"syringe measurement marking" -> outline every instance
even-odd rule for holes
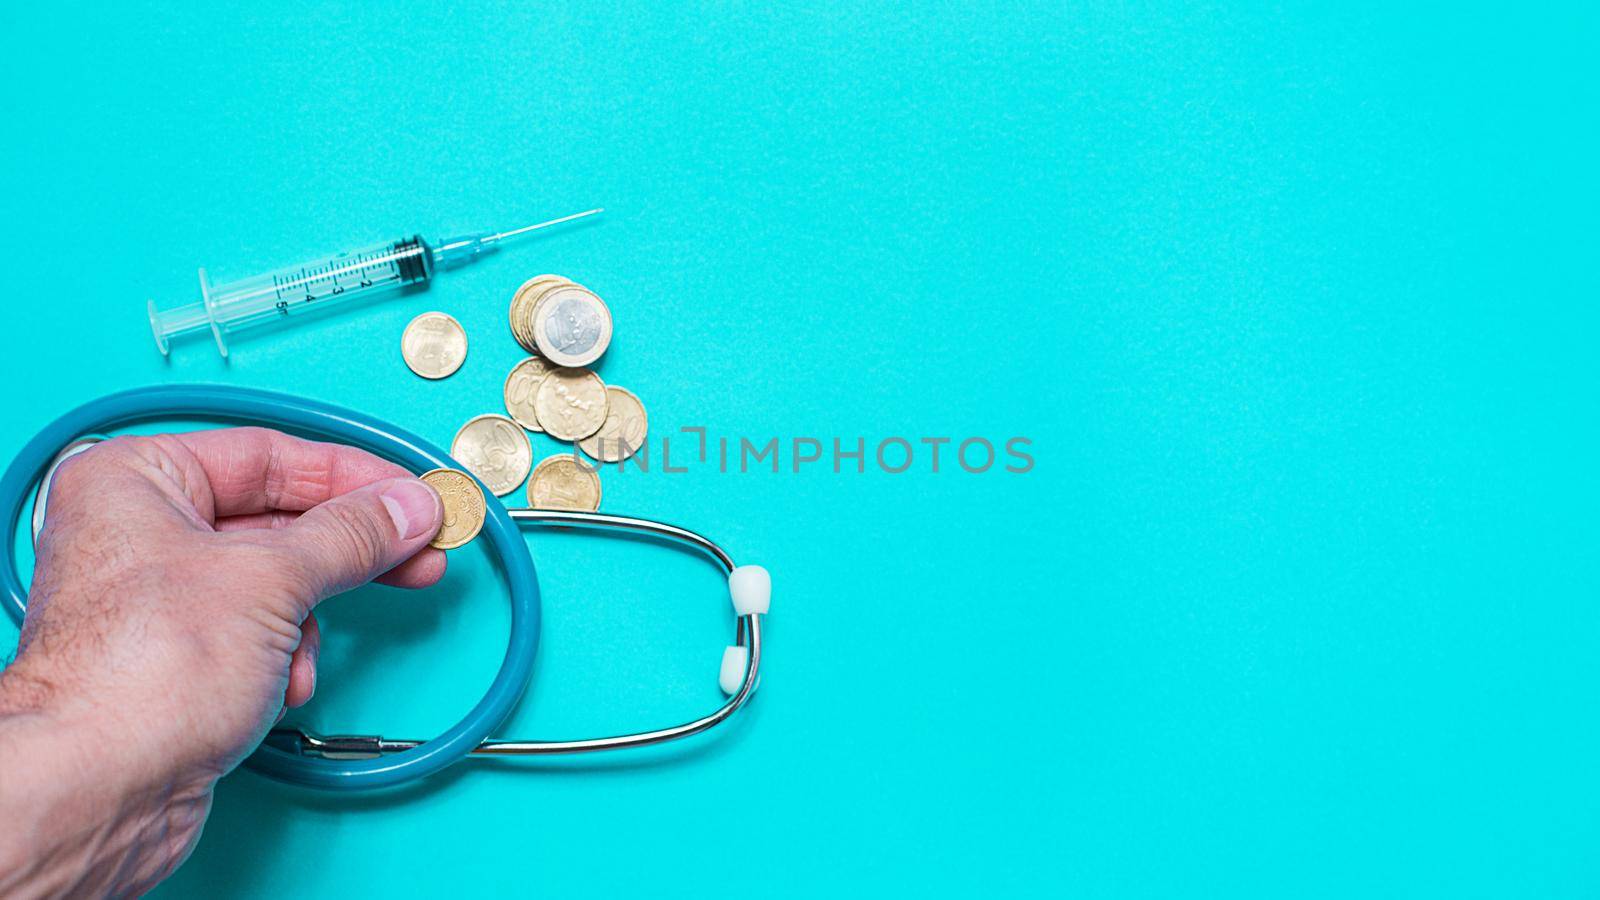
[[[285,290],[306,291],[301,302],[312,303],[320,299],[310,287],[320,281],[330,281],[333,287],[327,296],[337,296],[345,292],[346,288],[338,283],[338,276],[354,272],[360,272],[370,276],[359,279],[359,288],[373,287],[375,280],[370,277],[373,270],[388,270],[384,273],[398,278],[397,253],[390,252],[376,257],[366,254],[359,254],[347,264],[336,268],[331,263],[323,267],[308,268],[302,267],[293,279],[283,280],[277,275],[273,275],[274,293],[278,302],[274,305],[281,315],[289,315],[290,301],[283,297]]]

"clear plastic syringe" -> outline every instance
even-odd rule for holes
[[[356,251],[342,253],[220,285],[211,284],[203,267],[199,271],[201,301],[159,312],[153,300],[148,303],[149,318],[157,346],[165,356],[172,338],[209,329],[222,356],[228,356],[228,334],[313,310],[322,309],[397,288],[429,282],[437,270],[459,267],[497,249],[504,239],[599,213],[604,210],[595,209],[507,231],[470,234],[430,243],[418,235]]]

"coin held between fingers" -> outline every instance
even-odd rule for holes
[[[443,507],[440,530],[428,546],[444,550],[455,549],[473,540],[480,532],[486,518],[487,504],[483,493],[476,480],[466,473],[454,469],[440,468],[425,473],[419,478],[436,490]]]

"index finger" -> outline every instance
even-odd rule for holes
[[[383,479],[413,475],[404,468],[358,448],[340,444],[311,441],[266,428],[242,427],[192,432],[172,436],[191,452],[203,470],[213,492],[215,517],[255,514],[276,510],[305,511],[332,498]]]

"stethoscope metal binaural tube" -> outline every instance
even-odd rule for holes
[[[568,754],[648,746],[694,735],[720,724],[748,702],[758,684],[761,652],[760,615],[766,611],[766,593],[771,588],[764,569],[753,566],[747,575],[759,575],[759,605],[741,607],[740,591],[733,583],[736,567],[725,550],[700,534],[670,524],[643,519],[580,511],[509,509],[504,512],[516,523],[535,526],[557,526],[631,533],[673,541],[704,554],[729,576],[737,614],[735,642],[724,656],[723,686],[730,696],[724,704],[710,714],[673,727],[608,737],[557,741],[483,740],[465,752],[471,755],[535,755]],[[282,726],[270,731],[259,754],[276,753],[292,758],[327,761],[371,760],[415,751],[430,742],[407,739],[389,739],[374,735],[320,736],[293,726]],[[38,482],[31,525],[35,545],[43,528],[48,493],[55,470],[65,460],[104,439],[97,434],[76,438],[57,452]],[[284,775],[281,771],[266,771],[267,775],[314,786],[327,786]],[[737,670],[730,673],[730,652]],[[736,688],[729,675],[737,675]]]
[[[610,737],[558,741],[486,740],[470,753],[475,756],[510,756],[572,754],[655,745],[701,733],[725,721],[746,703],[757,688],[761,653],[760,613],[738,616],[734,646],[748,648],[748,663],[738,687],[721,707],[707,715],[673,727]],[[704,536],[680,527],[651,520],[589,512],[509,508],[512,519],[524,525],[571,527],[594,530],[630,532],[675,541],[701,552],[731,576],[736,567],[728,553]],[[367,758],[406,751],[421,742],[413,740],[384,738],[376,735],[318,736],[299,728],[275,728],[270,738],[303,754],[333,758]]]

